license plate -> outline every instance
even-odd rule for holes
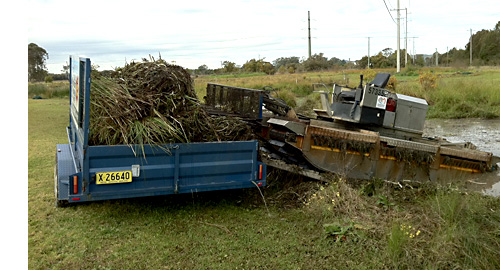
[[[132,172],[130,171],[117,171],[115,172],[108,172],[96,173],[96,184],[108,184],[125,183],[132,182]]]

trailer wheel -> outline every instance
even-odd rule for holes
[[[57,199],[60,197],[58,195],[59,191],[59,187],[58,168],[58,162],[57,153],[56,155],[56,160],[54,170],[54,179],[55,183],[54,187],[55,191],[55,206],[58,207],[63,207],[67,206],[68,202],[66,201],[61,200]]]

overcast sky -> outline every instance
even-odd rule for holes
[[[162,58],[187,68],[196,68],[204,64],[211,68],[219,68],[222,61],[230,61],[242,66],[247,60],[263,58],[270,62],[280,57],[307,57],[308,52],[307,25],[307,11],[311,16],[312,54],[323,52],[327,58],[335,57],[347,60],[357,60],[368,54],[368,37],[370,37],[370,54],[374,55],[385,48],[397,49],[397,0],[364,0],[306,1],[284,0],[222,1],[212,0],[168,1],[142,0],[138,1],[94,0],[79,1],[63,0],[29,0],[28,5],[28,42],[33,42],[46,49],[49,54],[47,65],[50,73],[59,73],[72,54],[88,57],[103,70],[123,66],[126,61],[138,60],[151,54],[156,57],[161,54]],[[408,49],[409,53],[432,54],[437,49],[441,54],[448,48],[465,48],[470,35],[469,29],[476,31],[493,28],[500,19],[500,1],[495,0],[483,1],[422,0],[418,1],[400,0],[400,8],[408,10],[408,38]],[[401,10],[401,49],[405,47],[405,10]]]

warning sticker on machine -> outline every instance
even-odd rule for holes
[[[382,96],[378,96],[376,104],[376,108],[384,109],[384,110],[386,109],[387,101],[387,97]]]

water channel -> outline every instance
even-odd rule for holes
[[[479,119],[427,119],[424,130],[424,136],[433,137],[442,137],[453,143],[462,142],[470,142],[477,146],[477,150],[491,152],[496,156],[500,156],[500,119],[487,120]],[[483,194],[500,197],[500,169],[492,173],[485,175],[478,175],[477,179],[470,181],[466,184],[469,189],[482,192]]]

